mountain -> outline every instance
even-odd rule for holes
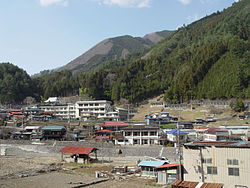
[[[70,62],[66,65],[55,70],[57,71],[68,70],[72,72],[74,75],[78,74],[82,72],[88,72],[93,69],[104,61],[124,59],[129,53],[137,53],[142,51],[150,47],[164,38],[172,32],[170,31],[160,31],[162,32],[157,32],[146,35],[142,38],[138,37],[133,37],[128,35],[112,38],[107,39],[102,41],[80,56]]]
[[[250,27],[249,20],[250,0],[241,0],[221,12],[217,12],[203,18],[187,26],[184,26],[173,32],[164,39],[159,42],[143,55],[137,58],[129,58],[109,62],[97,72],[87,77],[83,77],[81,85],[82,90],[97,98],[105,98],[117,101],[124,98],[134,103],[139,102],[157,95],[164,94],[166,101],[175,103],[198,99],[211,99],[250,98],[250,65],[249,61],[250,57],[250,45],[249,41]],[[146,34],[145,38],[151,41],[155,39],[154,35],[148,36]]]

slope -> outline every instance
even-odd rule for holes
[[[81,72],[88,72],[93,69],[100,64],[106,61],[124,59],[128,53],[137,53],[142,51],[147,48],[151,47],[154,44],[161,40],[166,36],[172,32],[170,31],[162,31],[158,32],[149,34],[142,38],[138,37],[133,37],[128,35],[107,39],[99,43],[89,50],[66,65],[55,70],[58,71],[69,70],[75,75]]]
[[[224,98],[228,99],[234,97],[250,98],[250,67],[249,58],[250,54],[249,50],[250,14],[249,15],[250,4],[250,0],[242,0],[221,12],[217,12],[178,30],[172,33],[153,47],[145,58],[138,58],[135,60],[126,60],[122,67],[103,69],[88,77],[91,83],[85,82],[81,86],[87,91],[99,91],[103,94],[94,96],[97,98],[102,97],[110,98],[115,101],[125,98],[134,103],[165,93],[165,100],[171,102],[181,102],[185,101],[205,98],[209,99]],[[112,84],[104,85],[105,81],[112,72]],[[113,61],[114,65],[120,64]]]

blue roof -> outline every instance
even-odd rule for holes
[[[137,165],[140,166],[144,166],[153,167],[157,167],[165,164],[167,162],[163,161],[142,161]]]
[[[175,130],[167,131],[168,134],[172,134],[177,135],[178,133],[176,129]],[[188,132],[185,132],[180,130],[180,134],[188,134]]]
[[[61,130],[66,128],[63,126],[52,125],[48,125],[46,126],[45,126],[41,129],[44,130]]]

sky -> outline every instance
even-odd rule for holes
[[[9,62],[25,70],[28,74],[32,75],[41,71],[60,67],[65,65],[91,48],[98,43],[105,39],[125,35],[130,35],[136,37],[142,37],[147,34],[158,31],[167,30],[174,30],[183,25],[187,25],[205,16],[224,9],[232,5],[237,0],[0,0],[0,63],[5,62]]]

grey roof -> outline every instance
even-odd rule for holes
[[[195,141],[193,142],[192,142],[184,144],[185,147],[209,147],[213,146],[217,147],[240,148],[250,148],[250,141],[237,141],[239,142],[235,141]]]

